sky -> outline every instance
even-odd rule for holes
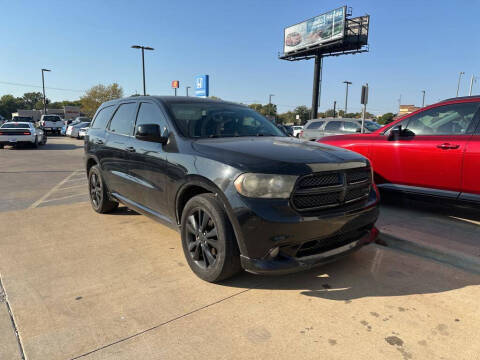
[[[31,91],[41,91],[41,68],[53,69],[46,76],[47,97],[54,101],[78,99],[87,89],[99,83],[106,84],[117,82],[122,86],[126,95],[142,92],[141,51],[129,48],[135,44],[150,46],[156,49],[145,53],[147,93],[154,95],[172,95],[171,80],[180,80],[179,95],[185,95],[185,86],[193,86],[195,75],[210,74],[210,94],[226,100],[247,103],[268,103],[269,93],[281,113],[301,105],[311,106],[314,60],[291,62],[278,59],[278,53],[283,50],[283,28],[344,5],[352,7],[353,17],[369,14],[371,18],[369,41],[370,51],[366,53],[324,58],[320,111],[332,108],[334,100],[342,110],[345,102],[345,79],[352,82],[349,92],[349,111],[360,111],[361,84],[368,83],[370,91],[367,111],[377,114],[397,111],[400,95],[402,104],[422,105],[422,90],[426,90],[426,105],[455,95],[459,72],[464,71],[459,95],[467,95],[472,74],[480,77],[480,41],[478,19],[480,0],[432,1],[352,0],[343,2],[328,0],[254,0],[230,1],[160,0],[114,1],[0,0],[0,95],[11,94],[18,96]],[[473,94],[480,94],[480,78],[474,85]]]

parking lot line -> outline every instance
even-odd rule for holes
[[[42,201],[42,203],[46,203],[56,201],[62,200],[75,197],[88,195],[87,191],[86,193],[82,193],[70,195],[58,198],[50,199]]]
[[[58,191],[70,189],[75,188],[84,187],[88,184],[86,182],[85,184],[75,185],[66,187],[62,187],[58,189]]]
[[[80,172],[77,170],[75,171],[74,171],[56,185],[44,195],[39,199],[32,204],[29,208],[35,208],[37,207],[46,199],[53,193],[57,190],[74,176]]]

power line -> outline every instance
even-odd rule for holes
[[[25,87],[42,88],[42,86],[38,85],[27,84],[8,82],[0,81],[0,84],[15,86]],[[72,89],[60,88],[50,87],[46,87],[46,89],[63,91],[82,92],[82,93],[86,91],[84,90]]]

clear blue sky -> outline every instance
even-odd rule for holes
[[[472,73],[480,76],[480,42],[478,17],[480,12],[480,0],[460,1],[410,1],[370,0],[341,2],[328,0],[286,0],[200,1],[189,0],[115,1],[52,1],[0,1],[2,12],[0,23],[0,96],[9,93],[19,96],[28,91],[37,91],[41,88],[5,84],[12,83],[41,86],[41,67],[54,70],[46,75],[47,88],[47,96],[53,100],[75,99],[94,84],[118,82],[128,95],[142,90],[140,52],[129,47],[135,43],[153,46],[156,51],[146,53],[147,92],[151,94],[171,94],[170,81],[180,79],[180,94],[184,94],[186,85],[193,86],[193,77],[198,74],[211,74],[211,94],[227,100],[268,103],[268,94],[275,94],[273,100],[281,113],[303,104],[310,106],[313,76],[313,60],[292,63],[278,60],[277,54],[282,48],[284,27],[343,5],[353,6],[353,16],[371,14],[370,53],[326,58],[324,64],[321,111],[331,107],[335,99],[341,109],[344,105],[344,80],[353,81],[349,101],[349,110],[360,111],[359,97],[361,84],[367,81],[370,85],[369,110],[375,113],[397,111],[400,93],[404,104],[421,104],[421,90],[427,90],[426,103],[455,95],[459,70],[466,73],[461,86],[461,95],[466,94]],[[474,85],[474,93],[480,94],[480,80]]]

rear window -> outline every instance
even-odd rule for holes
[[[92,129],[105,129],[107,124],[110,119],[114,109],[114,105],[105,107],[98,112],[91,126]]]
[[[20,122],[31,122],[33,121],[32,117],[22,116],[14,116],[12,120]]]
[[[308,125],[307,129],[319,129],[324,123],[324,121],[316,121],[318,122],[313,122]]]
[[[28,128],[28,129],[30,128],[29,124],[21,123],[4,123],[0,128],[18,128],[23,129]]]
[[[62,119],[58,116],[44,116],[43,120],[46,121],[58,121]]]

